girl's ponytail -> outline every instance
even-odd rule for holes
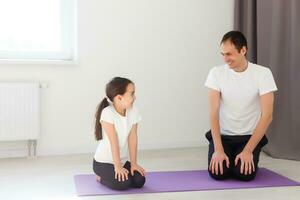
[[[107,99],[108,98],[104,98],[100,103],[97,108],[97,111],[95,115],[95,137],[97,141],[102,139],[102,127],[100,121],[100,119],[102,111],[105,107],[109,106],[109,103]]]

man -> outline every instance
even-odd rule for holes
[[[222,66],[214,67],[210,71],[206,81],[205,86],[209,88],[208,97],[209,95],[210,120],[211,130],[205,134],[210,143],[208,155],[209,173],[211,177],[217,180],[222,180],[231,177],[245,181],[249,181],[254,179],[258,168],[259,155],[262,147],[268,142],[265,136],[266,131],[272,120],[274,93],[277,89],[275,82],[270,69],[249,62],[246,57],[247,49],[247,42],[245,37],[241,32],[235,31],[230,31],[224,35],[221,41],[221,53],[226,64]]]

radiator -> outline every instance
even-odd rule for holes
[[[36,142],[40,132],[40,83],[18,83],[20,82],[12,83],[0,82],[0,141],[9,141],[28,140],[28,153],[31,157],[31,146],[35,147],[34,148],[34,156],[36,153]]]

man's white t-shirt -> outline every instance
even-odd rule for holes
[[[246,70],[242,72],[237,72],[232,69],[230,69],[228,65],[218,66],[211,69],[206,80],[205,85],[207,87],[218,91],[221,93],[219,117],[220,129],[222,135],[252,135],[253,132],[261,116],[260,96],[270,92],[276,91],[277,89],[273,76],[269,68],[258,65],[248,62],[248,66]]]
[[[109,105],[109,106],[103,109],[101,114],[100,121],[106,122],[114,125],[117,135],[119,143],[120,157],[122,163],[124,164],[128,158],[128,136],[130,132],[133,125],[138,123],[142,120],[136,107],[134,106],[126,110],[125,116],[120,115],[115,109],[113,105]],[[94,158],[97,162],[108,163],[113,164],[113,160],[111,146],[108,136],[104,129],[102,127],[102,134],[103,138],[100,141],[97,149],[95,153]]]

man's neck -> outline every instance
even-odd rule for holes
[[[233,69],[233,70],[237,72],[241,72],[245,71],[248,67],[248,62],[245,58],[241,63],[240,66],[237,67]]]

